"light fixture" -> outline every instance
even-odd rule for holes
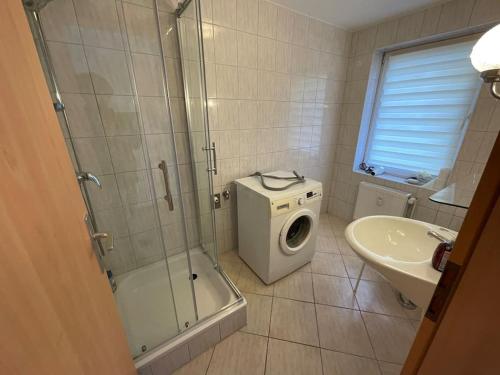
[[[484,82],[490,84],[490,91],[492,95],[498,99],[500,99],[500,24],[498,24],[483,35],[474,46],[470,56],[471,62],[475,69],[479,71]]]

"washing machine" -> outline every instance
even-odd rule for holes
[[[238,231],[239,255],[254,272],[261,278],[264,283],[269,284],[283,277],[311,261],[315,250],[316,240],[319,224],[319,219],[322,195],[322,186],[320,182],[310,179],[294,185],[283,191],[275,191],[264,188],[259,177],[252,176],[236,180],[237,190]],[[281,180],[265,179],[266,185],[277,188],[288,185],[291,181]],[[293,176],[292,172],[277,171],[264,174],[284,177]]]

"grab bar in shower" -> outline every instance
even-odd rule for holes
[[[170,188],[168,173],[168,168],[166,163],[165,160],[162,160],[159,165],[159,168],[162,170],[163,174],[166,192],[166,194],[163,198],[167,201],[169,210],[172,211],[174,210],[173,200]]]

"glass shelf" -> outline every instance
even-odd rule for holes
[[[461,188],[457,183],[454,183],[428,197],[430,200],[437,203],[468,209],[470,205],[474,192],[474,190]]]

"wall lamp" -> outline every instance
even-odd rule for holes
[[[500,99],[500,24],[498,24],[484,34],[477,42],[474,46],[470,56],[471,62],[475,69],[481,73],[481,77],[485,83],[490,84],[490,92],[495,98]]]

